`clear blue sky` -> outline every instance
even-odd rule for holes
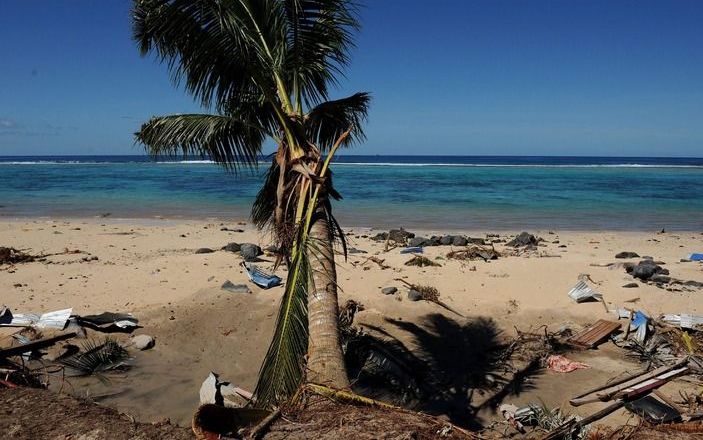
[[[363,27],[348,78],[338,96],[361,90],[374,93],[366,144],[352,151],[357,154],[438,154],[703,156],[703,1],[593,0],[514,1],[422,0],[367,0],[362,15]],[[143,150],[133,145],[132,134],[151,115],[199,111],[191,99],[171,86],[165,67],[150,59],[141,58],[130,36],[129,0],[0,0],[0,155],[63,154],[140,154]]]

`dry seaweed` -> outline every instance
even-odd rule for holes
[[[481,259],[485,261],[494,260],[500,258],[500,254],[493,246],[489,247],[474,245],[466,248],[467,249],[453,250],[447,254],[447,258],[465,261],[468,260],[474,260]]]
[[[14,264],[26,262],[30,262],[34,261],[37,257],[26,253],[20,250],[10,247],[0,247],[0,264]]]
[[[463,315],[439,299],[440,295],[439,291],[435,288],[431,286],[422,285],[418,285],[410,283],[402,279],[399,278],[395,280],[404,283],[407,287],[420,293],[422,295],[421,299],[425,301],[432,302],[462,317],[465,317]]]
[[[433,261],[428,258],[421,255],[415,255],[409,260],[405,264],[406,266],[429,267],[442,267],[439,263]]]

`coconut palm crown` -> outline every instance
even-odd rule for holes
[[[278,146],[252,210],[252,219],[259,228],[271,228],[282,258],[289,270],[273,339],[261,368],[255,394],[258,406],[271,407],[290,397],[304,379],[343,388],[348,384],[339,346],[337,326],[337,290],[332,240],[344,238],[331,210],[330,198],[340,198],[332,185],[329,163],[337,150],[364,139],[363,127],[369,104],[369,94],[361,93],[330,101],[329,90],[337,85],[348,63],[353,36],[359,28],[356,4],[345,0],[133,0],[133,35],[143,55],[153,54],[168,66],[174,84],[181,86],[199,102],[207,113],[152,117],[135,135],[151,155],[195,155],[208,157],[232,171],[257,166],[264,143],[271,139]]]

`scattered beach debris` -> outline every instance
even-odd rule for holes
[[[620,252],[614,256],[617,259],[624,259],[639,258],[640,256],[636,252],[626,251],[622,251],[624,252]]]
[[[573,299],[576,303],[580,303],[590,301],[603,301],[603,294],[598,293],[588,286],[584,280],[579,280],[573,288],[568,292],[568,296]]]
[[[78,324],[95,330],[107,333],[118,332],[124,332],[129,333],[139,327],[137,319],[131,314],[104,312],[98,315],[75,316],[75,317]]]
[[[438,263],[429,259],[429,258],[419,255],[415,255],[409,260],[404,263],[406,266],[429,267],[440,267],[442,266]]]
[[[373,256],[371,256],[367,258],[359,265],[364,266],[369,262],[372,262],[376,264],[383,270],[391,268],[392,267],[386,264],[385,263],[385,259],[381,259],[377,257]]]
[[[252,293],[249,287],[245,284],[235,284],[230,281],[231,280],[227,280],[221,285],[221,289],[233,293],[239,293],[248,294]]]
[[[64,340],[72,338],[76,336],[76,332],[70,332],[55,336],[24,343],[24,344],[18,346],[0,349],[0,359],[6,358],[8,357],[21,355],[25,353],[48,347]]]
[[[581,349],[588,349],[593,348],[610,336],[612,334],[620,329],[621,325],[620,323],[601,319],[597,321],[592,325],[587,327],[567,340],[567,343]]]
[[[548,369],[555,372],[562,373],[568,373],[580,369],[587,369],[591,367],[587,364],[571,360],[562,355],[550,355],[546,360],[546,364]]]
[[[66,309],[39,314],[13,314],[7,306],[0,309],[0,326],[21,327],[35,327],[41,329],[57,329],[61,330],[65,328],[73,309]]]
[[[63,359],[58,362],[67,368],[67,375],[72,376],[85,376],[94,374],[98,374],[119,369],[123,370],[129,367],[129,356],[127,351],[116,341],[110,338],[106,338],[103,342],[98,342],[90,340],[83,343],[82,352]]]
[[[627,410],[637,415],[648,423],[655,425],[665,423],[672,423],[682,421],[681,413],[672,407],[650,395],[649,395],[628,403],[624,406]]]
[[[34,261],[37,257],[26,253],[20,250],[10,247],[0,247],[0,264],[14,264],[26,262],[30,262]]]
[[[415,247],[407,247],[400,250],[400,254],[419,253],[423,253],[423,248],[418,246],[413,246]]]
[[[419,299],[430,302],[432,302],[462,317],[463,315],[439,299],[440,295],[439,291],[435,288],[430,286],[418,285],[410,283],[402,279],[399,278],[395,280],[405,284],[410,290],[419,293],[420,297]]]
[[[210,372],[208,376],[203,382],[199,391],[200,405],[211,404],[233,408],[241,408],[251,401],[253,397],[252,393],[238,387],[234,386],[229,382],[225,381],[220,381],[219,375],[214,372]]]
[[[256,265],[248,262],[243,262],[242,264],[246,271],[247,275],[252,282],[262,288],[267,289],[280,285],[282,283],[282,279],[276,275],[265,272]]]
[[[142,351],[152,349],[155,345],[155,340],[152,336],[145,334],[139,334],[141,335],[132,336],[131,339],[132,346],[137,349]]]
[[[682,314],[665,314],[661,316],[662,321],[666,322],[668,324],[672,325],[676,325],[683,329],[699,330],[703,328],[703,316],[688,314],[680,313]]]
[[[481,259],[485,261],[494,260],[500,258],[500,253],[492,246],[490,247],[474,245],[464,249],[451,251],[446,256],[451,259],[464,260],[472,260]]]
[[[590,403],[610,401],[616,399],[621,399],[633,400],[637,397],[645,395],[651,391],[662,386],[671,380],[689,371],[687,366],[688,360],[684,360],[677,363],[661,367],[648,372],[639,372],[622,378],[617,380],[607,382],[606,384],[587,391],[571,399],[569,403],[573,406],[579,406]]]

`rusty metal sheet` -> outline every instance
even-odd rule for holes
[[[601,319],[574,336],[568,340],[569,343],[577,347],[586,349],[594,347],[616,331],[620,329],[621,325],[619,322],[610,321]]]

